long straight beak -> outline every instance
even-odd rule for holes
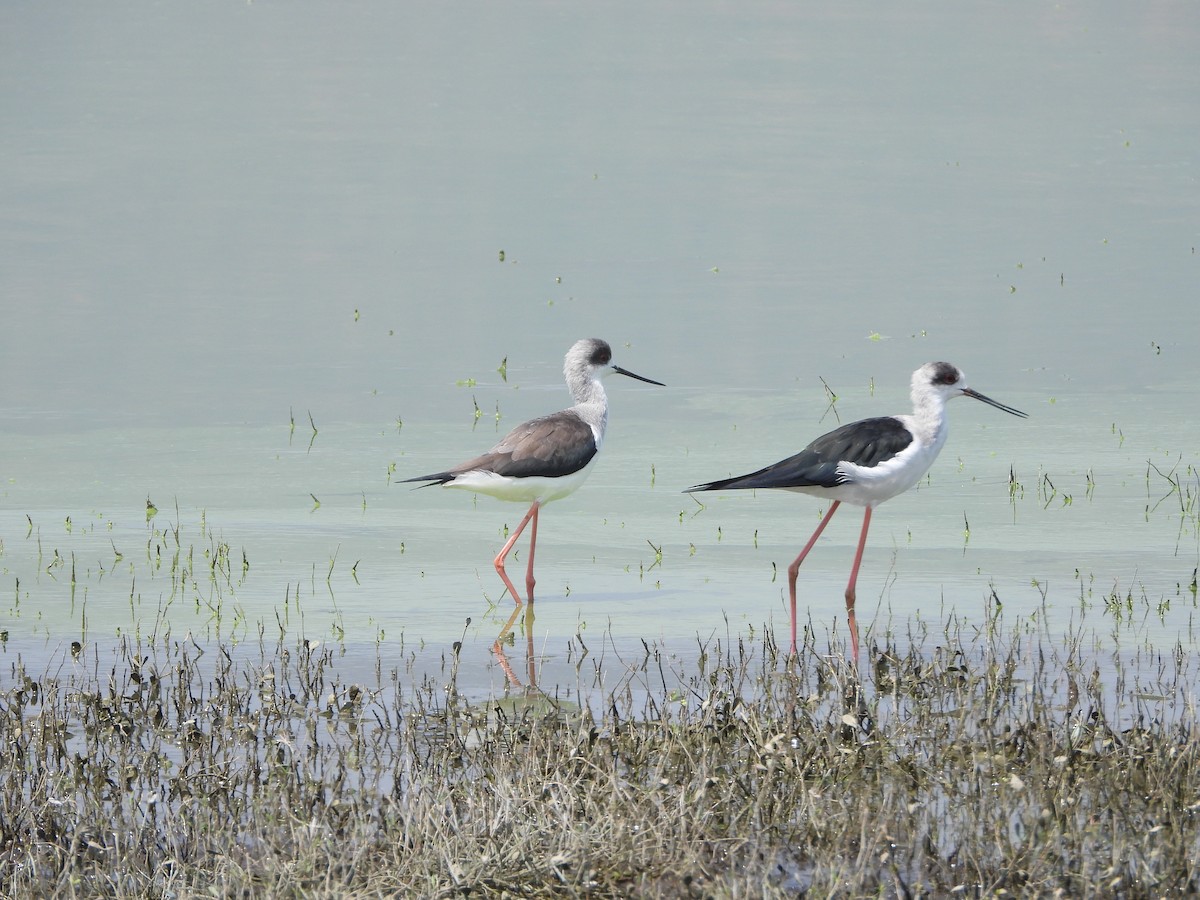
[[[659,386],[665,386],[663,383],[638,375],[621,367],[614,365],[610,366],[614,372],[624,375],[643,382]]]
[[[994,400],[970,388],[964,388],[961,392],[965,395],[971,397],[1000,410],[1019,417],[1027,418],[1028,414]]]

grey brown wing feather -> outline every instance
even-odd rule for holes
[[[504,477],[562,477],[577,472],[591,461],[598,449],[590,426],[569,410],[532,420],[516,427],[487,452],[443,472],[402,480],[408,482],[423,481],[444,484],[469,471],[489,471]]]
[[[870,468],[895,456],[909,446],[913,436],[898,419],[889,416],[863,420],[840,427],[815,440],[798,454],[751,473],[691,487],[686,492],[726,489],[786,488],[807,487],[834,487],[850,480],[838,470],[842,463],[847,462]]]

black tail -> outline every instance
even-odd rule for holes
[[[450,472],[444,472],[433,474],[397,480],[397,483],[404,483],[425,482],[427,483],[419,485],[417,489],[424,487],[428,487],[438,485],[443,485],[455,478],[457,474]]]
[[[714,490],[728,489],[736,489],[749,486],[737,483],[744,480],[747,476],[738,476],[693,486],[683,490],[683,492],[689,493]]]

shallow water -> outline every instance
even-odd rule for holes
[[[1194,650],[1198,537],[1195,306],[1200,12],[1190,6],[932,5],[902,12],[759,7],[457,7],[411,12],[367,2],[350,7],[9,7],[0,13],[0,198],[0,431],[0,629],[25,654],[157,627],[203,639],[283,628],[321,640],[447,645],[457,639],[502,683],[486,649],[510,612],[490,560],[524,509],[453,491],[411,491],[393,481],[468,458],[520,420],[567,405],[560,358],[578,336],[612,341],[620,364],[669,387],[610,380],[610,438],[588,485],[541,516],[535,641],[540,657],[560,658],[575,635],[600,634],[635,650],[642,638],[688,647],[710,635],[787,628],[784,571],[824,509],[814,498],[762,493],[689,498],[682,487],[775,462],[841,421],[906,410],[909,372],[931,358],[962,365],[975,388],[1031,414],[1024,422],[963,399],[950,405],[951,438],[926,483],[878,510],[858,587],[865,644],[917,617],[983,622],[993,606],[1061,636],[1085,620],[1100,646]],[[842,509],[803,568],[799,591],[814,631],[837,645],[845,637],[841,596],[859,526],[857,510]]]

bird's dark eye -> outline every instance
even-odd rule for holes
[[[947,363],[937,363],[933,379],[933,383],[941,385],[954,385],[959,379],[959,373],[955,367]]]

